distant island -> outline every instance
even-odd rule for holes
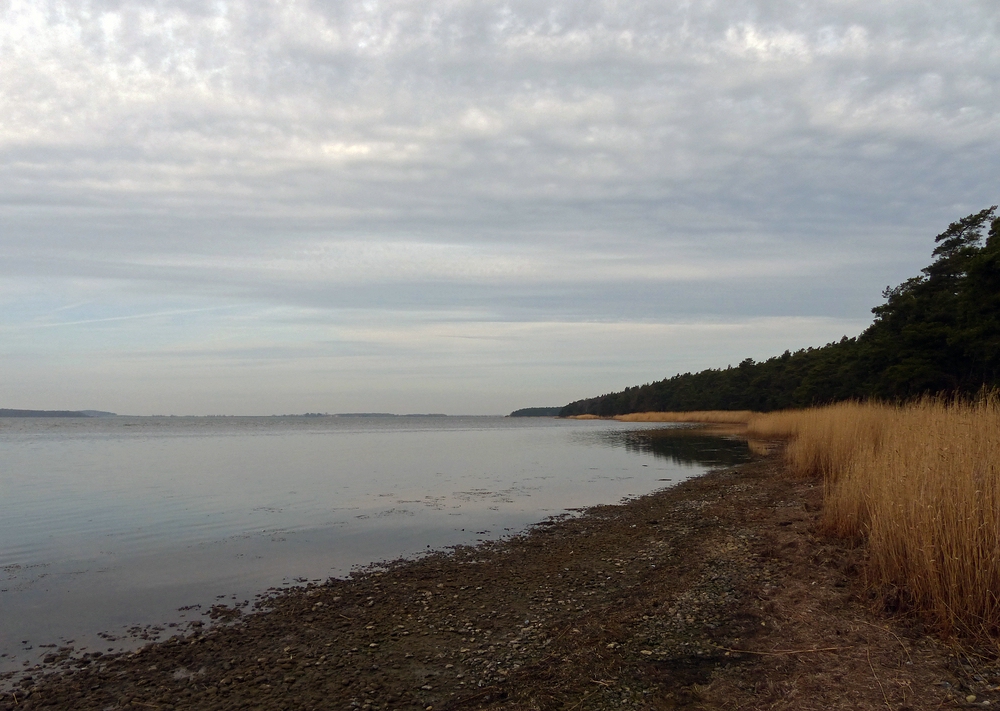
[[[37,410],[0,408],[0,417],[15,418],[35,418],[52,417],[56,418],[81,417],[116,417],[116,413],[94,410],[66,411],[68,410]]]
[[[447,417],[448,415],[441,413],[416,413],[400,415],[393,413],[371,412],[343,413],[315,413],[307,412],[307,413],[292,415],[271,415],[271,417],[304,417],[309,418],[324,417],[347,418],[383,418],[406,417]]]
[[[510,413],[507,417],[558,417],[563,407],[530,407],[516,410]]]
[[[442,413],[416,413],[400,415],[392,413],[339,413],[332,416],[336,417],[355,418],[378,417],[447,417],[447,415]]]

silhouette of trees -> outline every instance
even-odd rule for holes
[[[676,375],[667,379],[576,402],[562,408],[560,415],[593,414],[603,416],[646,411],[724,410],[770,410],[818,405],[853,398],[905,400],[929,394],[968,395],[1000,385],[1000,218],[996,218],[997,205],[956,221],[935,238],[934,261],[917,275],[883,292],[884,303],[872,309],[876,320],[857,338],[846,337],[825,346],[784,353],[761,362],[746,359],[737,366]]]

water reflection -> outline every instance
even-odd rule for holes
[[[746,440],[735,437],[705,434],[689,427],[670,427],[666,428],[614,431],[594,433],[605,446],[622,447],[630,452],[650,455],[669,460],[676,465],[699,465],[709,467],[721,467],[732,466],[749,461],[751,453]]]
[[[206,609],[221,595],[242,600],[270,587],[348,574],[352,567],[507,536],[555,514],[640,496],[701,473],[700,463],[710,467],[740,461],[746,445],[681,430],[654,425],[525,418],[106,418],[0,422],[0,672],[36,659],[45,649],[37,645],[75,638],[77,646],[128,648],[139,641],[122,632],[138,625],[189,622],[194,604]]]

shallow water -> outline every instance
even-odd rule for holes
[[[197,619],[214,602],[242,602],[268,588],[344,575],[353,567],[445,547],[508,535],[544,518],[570,510],[644,494],[714,467],[746,458],[745,443],[679,434],[649,438],[640,432],[664,427],[631,423],[478,417],[335,418],[115,418],[101,419],[0,419],[0,656],[0,668],[12,668],[37,659],[52,642],[109,651],[137,646],[125,628]]]

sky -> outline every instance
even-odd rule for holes
[[[864,330],[884,290],[929,264],[934,237],[952,221],[997,202],[1000,148],[1000,6],[993,1],[592,1],[100,1],[0,0],[0,407],[105,410],[133,414],[255,414],[370,411],[500,415],[520,407],[557,405],[686,372],[823,344]]]

